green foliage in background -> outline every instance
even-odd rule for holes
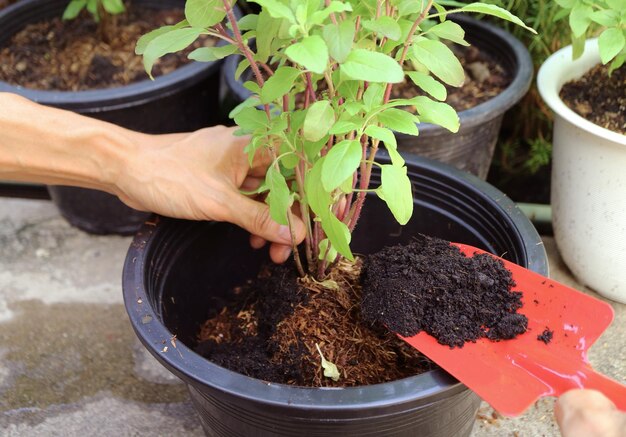
[[[574,60],[583,54],[586,39],[599,33],[598,44],[602,64],[607,65],[610,61],[609,73],[622,66],[626,60],[626,0],[555,0],[562,9],[559,13],[559,17],[567,17],[571,34]]]

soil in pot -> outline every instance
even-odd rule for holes
[[[231,302],[207,320],[200,330],[196,351],[216,364],[261,380],[303,386],[354,386],[381,383],[418,374],[433,368],[434,364],[395,335],[385,325],[404,335],[413,335],[423,329],[450,347],[462,347],[465,342],[485,337],[495,341],[512,338],[526,331],[527,319],[516,311],[521,307],[521,292],[510,292],[514,284],[509,273],[498,260],[486,255],[467,258],[457,248],[442,240],[421,236],[405,246],[400,245],[387,248],[377,254],[362,258],[355,264],[340,262],[325,281],[319,282],[309,279],[298,279],[292,266],[271,266],[263,270],[257,279],[233,290]],[[318,346],[325,359],[338,366],[341,377],[336,381],[324,376]]]
[[[626,68],[619,68],[608,75],[608,65],[598,64],[577,80],[568,82],[562,88],[559,95],[568,107],[586,119],[597,125],[621,134],[626,135]]]
[[[494,58],[484,51],[474,46],[467,47],[455,45],[450,47],[460,60],[465,72],[465,81],[461,87],[446,86],[447,96],[445,102],[452,106],[457,112],[472,108],[498,95],[510,84],[512,79],[506,69]],[[406,81],[392,87],[392,98],[409,98],[425,94],[411,82]]]
[[[158,27],[177,23],[185,18],[182,9],[154,9],[138,6],[128,5],[125,13],[108,17],[99,24],[85,10],[77,19],[64,21],[59,17],[28,25],[10,39],[0,51],[0,80],[30,89],[76,91],[124,86],[134,82],[148,79],[140,56],[134,54],[136,42],[142,35]],[[157,77],[168,73],[189,62],[188,53],[199,46],[213,44],[214,40],[206,37],[197,40],[193,47],[181,52],[167,55],[155,64],[153,75]]]

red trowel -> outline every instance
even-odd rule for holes
[[[599,390],[612,400],[620,410],[626,411],[626,386],[594,371],[587,360],[587,351],[611,323],[614,315],[612,307],[606,303],[505,260],[496,257],[504,262],[505,267],[512,272],[513,279],[517,285],[514,289],[523,292],[523,307],[518,311],[528,316],[528,331],[515,339],[497,342],[481,339],[474,343],[466,343],[463,348],[453,348],[439,344],[437,340],[424,332],[412,337],[403,339],[428,357],[475,392],[501,414],[513,417],[522,413],[539,398],[545,396],[557,396],[573,388],[583,388]],[[470,246],[455,244],[467,256],[486,252]],[[547,328],[553,332],[553,337],[547,345],[536,338]]]

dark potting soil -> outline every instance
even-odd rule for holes
[[[545,344],[549,344],[552,340],[554,332],[548,328],[546,328],[541,334],[537,336],[537,340],[544,342]]]
[[[501,262],[487,254],[478,254],[468,258],[456,247],[443,240],[420,236],[407,245],[389,247],[367,258],[363,270],[363,293],[362,312],[365,319],[375,323],[382,323],[390,329],[406,337],[425,331],[437,339],[439,343],[453,347],[462,347],[468,340],[473,342],[484,337],[494,341],[510,339],[527,331],[528,318],[516,311],[522,307],[521,292],[511,290],[515,285],[511,275]]]
[[[233,302],[207,321],[202,327],[198,337],[197,352],[216,364],[261,380],[303,386],[352,386],[373,384],[400,379],[430,370],[433,366],[425,357],[382,326],[363,323],[360,316],[360,287],[359,282],[360,264],[341,263],[322,284],[309,279],[297,279],[294,267],[272,266],[255,280],[233,291]],[[341,376],[337,382],[323,376],[317,344],[326,359],[338,366]]]
[[[611,76],[608,75],[608,65],[597,65],[579,79],[565,84],[560,91],[560,97],[568,107],[586,119],[595,124],[621,134],[626,134],[626,68],[622,67],[612,72]]]
[[[456,45],[451,47],[459,59],[465,71],[465,83],[460,87],[446,86],[447,92],[446,102],[457,111],[469,109],[498,95],[510,84],[512,79],[504,67],[490,55],[474,46],[465,47]],[[424,93],[409,80],[394,86],[392,90],[392,98],[410,98]]]
[[[0,80],[30,89],[72,91],[118,87],[149,78],[143,67],[142,57],[135,55],[135,46],[138,39],[144,34],[163,25],[175,24],[185,18],[182,9],[152,9],[128,5],[126,12],[101,21],[100,27],[86,10],[75,20],[64,21],[59,17],[28,25],[0,46]],[[211,38],[200,38],[193,47],[182,52],[166,55],[156,63],[152,73],[155,77],[167,74],[191,61],[186,56],[195,47],[214,44]]]

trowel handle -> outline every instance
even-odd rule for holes
[[[581,376],[584,375],[581,381],[582,388],[598,390],[610,399],[616,405],[619,410],[626,412],[626,386],[597,372],[590,367],[585,366],[585,367],[581,369]]]

